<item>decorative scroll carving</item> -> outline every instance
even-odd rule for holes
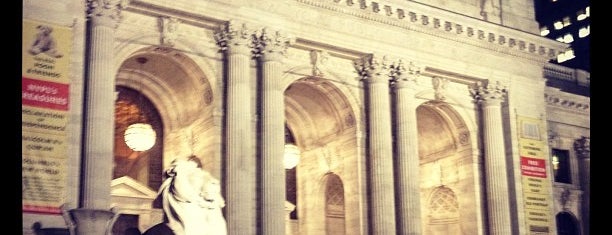
[[[474,98],[478,102],[487,102],[492,101],[492,102],[496,101],[500,102],[504,99],[507,92],[506,86],[501,84],[502,83],[496,80],[493,84],[489,83],[484,85],[480,82],[476,83],[476,85],[470,89],[470,92]]]
[[[280,31],[274,31],[273,33],[269,33],[267,29],[263,27],[260,31],[259,35],[255,34],[253,40],[255,47],[255,55],[260,56],[265,55],[271,59],[280,59],[279,55],[280,56],[284,56],[289,45],[293,44],[296,40],[285,35]]]
[[[388,81],[390,74],[390,67],[386,56],[381,57],[371,54],[365,56],[358,60],[354,61],[355,68],[361,79],[365,80],[376,81]]]
[[[114,27],[118,27],[118,23],[121,19],[121,11],[128,5],[129,1],[127,0],[87,0],[87,15],[89,18],[93,18],[105,24],[108,24]]]
[[[407,64],[401,59],[394,63],[390,67],[391,71],[390,75],[392,78],[392,84],[412,83],[416,83],[417,79],[420,75],[422,69],[418,66],[416,66],[412,61]]]
[[[432,79],[432,84],[434,89],[435,99],[441,101],[445,100],[446,98],[446,87],[448,83],[448,79],[444,78],[434,77]]]
[[[171,17],[162,17],[161,19],[162,33],[162,45],[173,47],[175,44],[176,40],[178,36],[177,31],[180,24],[180,22],[177,18]]]
[[[326,51],[318,50],[311,50],[310,53],[310,59],[312,67],[312,76],[317,76],[321,77],[324,76],[322,69],[324,66],[329,57],[328,53]]]
[[[590,137],[588,137],[582,136],[582,137],[574,141],[574,148],[579,158],[590,158]]]
[[[563,190],[560,195],[560,200],[561,204],[564,209],[568,209],[570,207],[571,197],[571,193],[570,189],[566,188],[563,188]]]
[[[224,24],[215,32],[214,37],[217,43],[221,50],[226,50],[230,47],[239,49],[243,49],[239,52],[246,53],[250,53],[252,48],[254,48],[254,41],[253,43],[254,33],[250,31],[245,23],[238,25],[233,21],[229,21]]]

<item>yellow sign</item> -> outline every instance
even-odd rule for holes
[[[69,71],[70,59],[69,55],[72,44],[72,33],[70,28],[58,26],[43,22],[23,20],[22,61],[22,210],[26,213],[44,213],[57,214],[61,213],[60,206],[65,202],[66,184],[67,144],[67,136],[66,127],[68,122],[69,100]]]
[[[54,25],[47,23],[28,20],[23,20],[23,26],[22,49],[22,76],[34,79],[65,83],[69,83],[69,77],[67,71],[69,71],[70,61],[69,53],[72,45],[72,33],[70,28]]]
[[[544,141],[541,120],[518,116],[519,128],[519,141],[520,169],[522,178],[524,207],[527,229],[529,235],[548,235],[552,233],[551,225],[552,223],[550,189],[551,185],[547,170],[548,159],[545,154],[547,146]]]

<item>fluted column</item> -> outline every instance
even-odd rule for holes
[[[503,125],[501,111],[501,102],[505,99],[506,89],[498,83],[492,84],[489,83],[485,86],[479,84],[472,92],[477,102],[480,103],[483,121],[482,129],[483,135],[485,176],[486,190],[486,198],[488,214],[489,235],[509,235],[512,231],[511,226],[507,168],[504,141]]]
[[[284,107],[284,88],[281,83],[282,73],[282,60],[287,48],[289,44],[289,39],[277,32],[269,33],[264,28],[258,38],[257,43],[261,57],[262,67],[262,86],[263,92],[262,96],[261,115],[261,153],[260,157],[261,161],[261,202],[260,206],[261,212],[261,234],[266,235],[280,235],[285,234],[285,219],[284,205],[286,197],[285,193],[285,170],[283,165],[285,112]]]
[[[415,86],[416,80],[420,73],[420,69],[411,63],[406,66],[400,61],[394,68],[393,84],[395,89],[396,101],[395,105],[396,109],[396,146],[397,152],[396,169],[397,175],[396,182],[398,199],[397,212],[398,230],[398,234],[407,235],[418,235],[422,234],[421,223],[420,189],[420,161],[418,149],[418,133],[416,109],[418,104],[415,98],[416,92]]]
[[[581,187],[583,191],[582,197],[581,210],[582,216],[583,234],[590,235],[590,137],[584,137],[584,136],[574,142],[574,148],[577,154],[578,158],[580,162],[580,181]]]
[[[389,68],[384,58],[378,58],[373,55],[369,55],[355,62],[355,67],[366,84],[367,109],[368,119],[368,162],[370,193],[370,223],[371,234],[376,235],[383,235],[396,234],[395,217],[393,159],[391,123],[390,96],[389,91]]]
[[[118,23],[122,5],[120,0],[88,0],[89,33],[88,42],[89,51],[85,98],[86,105],[84,118],[83,145],[84,149],[82,187],[82,207],[96,209],[110,209],[111,186],[113,163],[114,128],[108,128],[114,126],[115,77],[114,58],[114,31]]]
[[[227,22],[215,35],[218,44],[225,53],[227,64],[227,95],[225,149],[226,169],[225,190],[226,208],[225,206],[228,235],[256,235],[256,159],[251,142],[252,138],[251,105],[252,105],[250,63],[252,56],[252,33],[247,30],[246,25],[237,25],[233,22]]]
[[[114,128],[108,128],[114,126],[115,83],[114,54],[113,46],[114,40],[114,31],[118,23],[123,5],[127,1],[115,0],[87,0],[88,32],[88,63],[85,90],[85,105],[83,136],[83,148],[80,208],[69,210],[70,215],[66,222],[76,235],[104,235],[110,232],[118,214],[110,210],[111,200],[111,183],[113,170],[114,144]]]

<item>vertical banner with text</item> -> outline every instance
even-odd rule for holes
[[[69,54],[72,43],[72,32],[70,28],[37,21],[24,20],[22,31],[23,36],[22,47],[22,115],[22,208],[24,213],[38,213],[57,214],[61,213],[60,207],[65,201],[66,188],[67,140],[66,126],[68,122],[69,100],[69,69],[70,61]]]
[[[523,194],[526,223],[529,235],[547,235],[552,233],[551,220],[552,218],[550,206],[551,200],[550,195],[551,185],[546,168],[547,158],[544,151],[547,147],[545,140],[542,136],[542,120],[518,116],[519,128],[519,144],[520,166],[523,189]]]

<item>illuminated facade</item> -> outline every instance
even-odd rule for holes
[[[200,157],[205,169],[221,180],[226,204],[223,210],[230,234],[248,235],[261,234],[435,234],[557,234],[559,213],[567,213],[575,229],[587,231],[589,182],[590,97],[546,85],[547,79],[573,80],[579,87],[589,87],[589,73],[547,63],[567,48],[566,44],[540,36],[531,1],[491,2],[421,0],[413,1],[297,0],[285,1],[74,1],[24,1],[24,66],[23,70],[24,162],[23,234],[35,234],[33,227],[66,228],[67,224],[61,213],[79,208],[113,212],[117,219],[111,229],[115,235],[134,227],[143,232],[161,221],[161,212],[154,199],[170,161],[193,154]],[[123,142],[123,132],[138,114],[153,126],[156,134],[155,144],[150,150],[134,152]],[[288,139],[300,149],[299,164],[288,171],[283,164],[284,146]],[[35,47],[46,27],[51,28],[55,46]],[[571,181],[555,182],[561,165],[568,168]],[[552,154],[565,151],[565,158]]]

